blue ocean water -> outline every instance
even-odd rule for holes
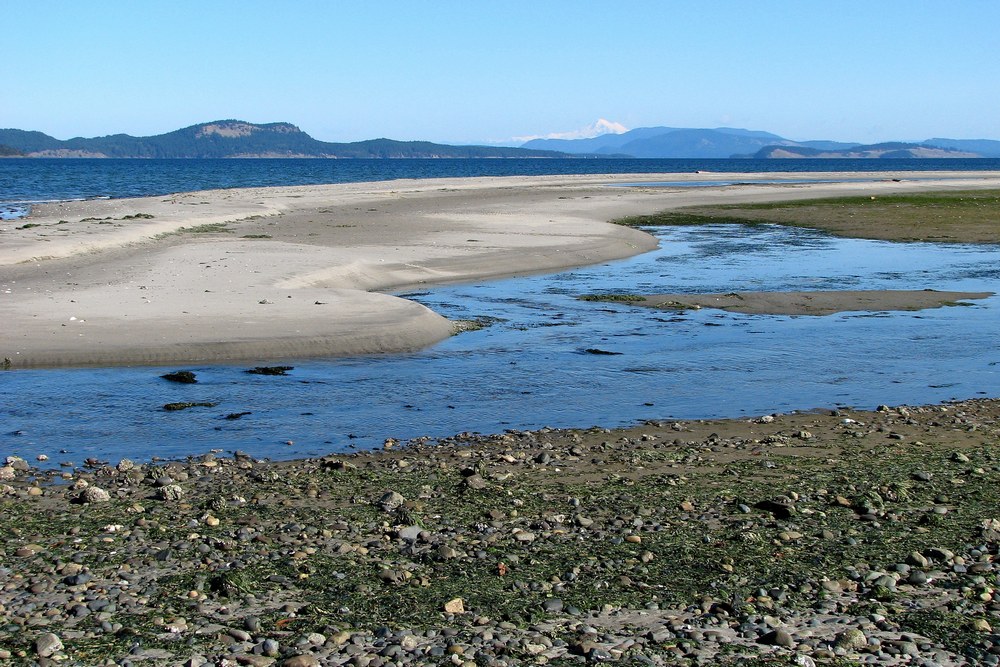
[[[815,231],[778,227],[701,226],[650,230],[660,238],[659,250],[626,260],[549,275],[435,288],[405,295],[455,319],[482,317],[496,322],[486,329],[457,336],[419,353],[290,362],[295,368],[286,378],[247,375],[244,366],[193,366],[200,383],[180,386],[159,378],[170,367],[15,371],[0,373],[0,455],[50,455],[52,462],[161,456],[175,458],[215,449],[242,450],[261,457],[288,458],[379,446],[384,438],[442,437],[463,431],[498,432],[508,428],[619,426],[650,419],[730,417],[845,405],[867,408],[880,404],[917,404],[1000,394],[1000,296],[976,301],[972,305],[911,312],[847,313],[824,317],[753,316],[705,310],[676,314],[577,300],[576,295],[597,292],[711,292],[822,289],[925,289],[1000,292],[1000,247],[837,239]],[[216,407],[167,412],[162,405],[181,401],[218,403]],[[595,173],[609,171],[606,161],[573,161],[593,163]],[[587,354],[593,347],[617,354]]]
[[[957,170],[975,171],[1000,170],[1000,159],[845,159],[829,160],[669,159],[412,159],[391,160],[259,159],[149,160],[127,159],[34,159],[0,158],[0,210],[22,209],[31,202],[109,197],[113,198],[147,196],[206,189],[357,182],[416,178],[623,173],[689,173],[697,171],[757,173],[779,171],[799,172],[846,171],[867,172]]]

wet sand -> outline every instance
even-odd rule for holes
[[[798,184],[753,184],[748,181],[801,178],[803,174],[676,174],[450,179],[211,191],[132,199],[39,205],[28,220],[10,221],[0,231],[0,296],[5,315],[1,355],[12,367],[165,364],[189,362],[248,361],[406,351],[424,347],[453,334],[456,325],[422,306],[378,291],[544,272],[627,257],[655,248],[656,240],[645,232],[607,223],[612,219],[698,204],[757,202],[859,194],[1000,187],[1000,173],[920,173],[876,174],[877,181]],[[689,188],[640,186],[641,182],[720,180],[739,180],[741,185]],[[809,174],[814,179],[873,177],[869,174]]]
[[[735,292],[723,294],[665,294],[649,295],[627,302],[632,305],[668,310],[681,310],[711,308],[747,314],[796,315],[821,316],[850,311],[912,311],[949,306],[970,305],[966,301],[992,297],[994,292],[956,292],[927,290],[859,290],[780,292]]]

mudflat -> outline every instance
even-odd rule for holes
[[[589,297],[590,300],[605,300],[664,310],[682,310],[712,308],[748,314],[801,315],[821,316],[850,311],[911,311],[949,306],[971,305],[967,301],[992,297],[994,292],[956,292],[927,290],[823,290],[792,292],[734,292],[722,294],[662,294],[624,297],[614,295]]]

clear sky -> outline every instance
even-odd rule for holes
[[[738,127],[770,131],[791,139],[828,139],[865,142],[926,139],[932,137],[1000,139],[1000,3],[995,0],[615,0],[351,0],[0,0],[5,45],[0,60],[0,127],[40,130],[61,139],[122,132],[143,137],[210,120],[233,118],[255,122],[290,121],[322,141],[352,141],[380,137],[453,143],[482,143],[577,130],[603,118],[625,126]]]

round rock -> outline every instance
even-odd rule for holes
[[[35,643],[36,653],[41,657],[47,658],[62,650],[64,647],[62,642],[58,636],[52,633],[45,633],[38,638]]]
[[[104,489],[94,486],[89,486],[83,490],[79,497],[81,502],[86,503],[93,503],[106,502],[110,501],[110,494]]]

